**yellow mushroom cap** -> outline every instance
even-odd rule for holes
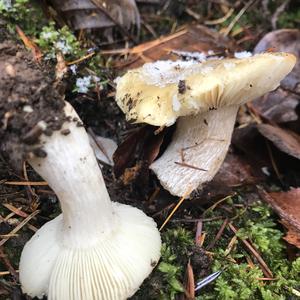
[[[285,53],[262,53],[250,57],[238,59],[223,59],[211,60],[201,63],[190,61],[159,61],[152,63],[147,63],[140,68],[128,71],[125,75],[116,80],[117,84],[116,100],[118,105],[126,115],[127,120],[137,123],[146,123],[157,126],[171,126],[178,117],[198,114],[224,106],[239,105],[262,95],[278,87],[280,81],[291,71],[295,64],[296,58],[293,54]]]

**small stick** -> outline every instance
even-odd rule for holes
[[[214,247],[216,243],[221,237],[225,229],[229,222],[229,220],[227,217],[223,222],[217,234],[214,239],[208,246],[206,249],[207,250],[209,250]]]
[[[175,162],[175,164],[185,167],[186,167],[197,170],[202,171],[208,171],[208,170],[201,168],[200,168],[196,166],[191,165],[183,162]]]
[[[161,226],[159,230],[160,231],[162,230],[171,218],[173,215],[183,202],[190,194],[192,190],[191,189],[191,188],[187,190],[181,198],[177,204],[168,216]]]
[[[152,219],[153,218],[157,216],[166,210],[173,208],[175,205],[175,203],[172,203],[168,205],[162,209],[152,215]]]
[[[199,219],[197,223],[197,226],[195,238],[195,244],[199,246],[200,246],[201,241],[201,237],[202,233],[203,223],[201,219]]]
[[[254,1],[249,1],[240,11],[234,18],[232,21],[228,26],[223,33],[226,37],[228,35],[233,28],[234,26],[239,20],[246,11],[256,0],[252,0]]]
[[[68,62],[66,62],[66,65],[69,66],[75,64],[77,64],[95,55],[95,52],[92,52],[78,59]]]
[[[11,264],[9,260],[3,250],[3,247],[0,247],[0,256],[4,264],[7,268],[9,272],[13,277],[15,282],[18,281],[18,276],[15,270]]]
[[[217,205],[218,206],[221,203],[232,197],[236,195],[236,193],[234,193],[232,194],[227,196],[219,200],[211,206],[204,211],[202,215],[203,216],[209,211],[211,211],[215,209]]]
[[[10,204],[6,203],[4,203],[3,206],[12,212],[13,212],[17,215],[24,218],[28,217],[28,214],[22,211],[21,208],[17,208]]]
[[[40,212],[40,210],[36,210],[25,219],[16,226],[9,234],[12,235],[10,234],[15,234],[27,223]],[[0,246],[3,246],[9,239],[10,238],[5,238],[0,241]]]
[[[271,271],[263,259],[250,243],[246,240],[241,239],[239,238],[242,242],[253,255],[257,260],[260,265],[263,272],[265,276],[269,278],[273,278],[273,275]],[[230,223],[228,224],[229,228],[236,234],[238,230]]]
[[[160,191],[160,187],[156,187],[156,188],[149,198],[148,201],[148,205],[151,204],[159,193]]]
[[[48,184],[47,182],[43,181],[36,182],[28,181],[19,181],[21,182],[13,181],[7,181],[3,183],[6,185],[29,186],[47,186]]]

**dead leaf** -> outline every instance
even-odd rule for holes
[[[122,181],[125,186],[133,182],[139,175],[143,167],[142,163],[140,162],[135,165],[135,166],[130,168],[126,168],[121,178]]]
[[[195,299],[195,284],[193,268],[190,261],[189,261],[187,265],[186,272],[186,293],[187,293],[186,297],[188,300],[192,300]]]
[[[286,235],[282,238],[290,244],[295,246],[300,249],[300,231],[298,230],[293,226],[287,222],[282,220],[281,221],[281,222],[287,230],[287,231]]]
[[[257,127],[260,133],[269,140],[277,147],[282,151],[285,153],[298,159],[300,159],[300,136],[293,132],[289,130],[284,129],[270,125],[266,124],[258,124]]]
[[[264,200],[272,206],[273,208],[279,215],[282,219],[290,224],[300,231],[300,188],[296,188],[286,192],[279,192],[267,193],[264,191],[260,191],[260,195],[262,195]]]
[[[165,134],[166,134],[167,128],[166,128],[157,134],[150,135],[145,144],[143,151],[142,159],[146,161],[149,166],[155,159],[156,159],[159,154],[162,143],[163,143]]]
[[[61,16],[63,18],[69,23],[74,30],[93,29],[108,29],[101,33],[111,41],[113,41],[112,31],[109,29],[116,26],[124,36],[126,36],[131,40],[136,43],[135,39],[128,30],[135,24],[139,31],[140,25],[140,15],[135,0],[112,0],[108,1],[100,0],[76,0],[78,1],[68,0],[61,1],[57,0],[51,0],[53,6]]]
[[[42,54],[40,50],[36,44],[30,39],[29,39],[18,25],[16,25],[16,30],[18,34],[22,40],[25,46],[31,50],[34,58],[39,64],[41,62]]]
[[[210,29],[204,26],[198,25],[194,25],[186,27],[171,35],[161,37],[155,40],[141,44],[133,48],[129,52],[129,57],[124,61],[115,66],[116,67],[122,69],[129,69],[138,67],[144,64],[144,63],[159,60],[165,60],[169,59],[174,60],[178,59],[178,55],[177,55],[171,51],[177,51],[202,52],[207,53],[210,51],[223,55],[229,51],[234,50],[234,44],[226,38],[217,32]]]
[[[289,52],[295,54],[297,58],[297,63],[293,70],[281,83],[281,87],[274,91],[252,102],[252,105],[259,114],[270,121],[277,123],[295,121],[299,119],[299,117],[295,111],[296,107],[299,104],[300,96],[300,30],[296,29],[283,29],[279,30],[273,31],[265,35],[259,42],[253,51],[256,53],[264,52],[271,48],[275,51]]]
[[[226,157],[221,167],[216,175],[213,180],[213,181],[217,182],[221,185],[225,185],[229,187],[235,187],[249,184],[253,184],[258,181],[262,180],[263,176],[261,172],[258,173],[248,161],[240,156],[229,152]]]
[[[296,188],[286,192],[278,192],[268,193],[263,190],[259,190],[259,193],[264,200],[270,205],[271,205],[281,218],[282,223],[288,230],[288,234],[283,238],[288,242],[300,248],[300,188]]]
[[[143,126],[128,136],[126,138],[118,147],[113,156],[114,166],[114,172],[116,176],[117,177],[121,176],[124,172],[126,168],[131,167],[133,167],[131,165],[134,161],[137,148],[145,136],[148,130],[148,126]]]

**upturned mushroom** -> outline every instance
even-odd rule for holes
[[[282,80],[294,67],[296,60],[294,55],[286,53],[262,53],[251,57],[236,59],[223,59],[211,60],[201,63],[190,61],[159,61],[152,63],[147,63],[140,68],[128,71],[125,75],[116,79],[117,85],[116,100],[118,105],[126,115],[127,120],[137,123],[146,123],[157,126],[170,126],[177,120],[176,129],[172,141],[162,156],[152,163],[150,167],[157,176],[164,188],[174,195],[181,196],[201,186],[212,179],[222,164],[229,146],[239,106],[268,92],[277,88]]]
[[[43,135],[41,139],[46,158],[33,157],[28,160],[30,164],[48,183],[55,192],[61,203],[62,214],[39,229],[25,246],[21,256],[20,267],[20,278],[23,292],[33,297],[47,295],[49,300],[117,300],[126,299],[134,294],[143,281],[150,273],[160,257],[160,235],[153,220],[138,209],[127,205],[111,202],[87,134],[83,127],[78,127],[78,123],[73,121],[66,121],[63,125],[62,131],[70,133],[66,136],[57,131],[50,136]],[[70,104],[66,104],[65,113],[69,120],[79,120],[78,116]]]
[[[47,294],[49,300],[125,300],[133,294],[152,270],[160,257],[161,240],[155,222],[138,209],[127,205],[111,202],[98,164],[89,142],[89,138],[77,114],[70,104],[65,103],[55,87],[55,82],[36,65],[28,53],[11,41],[0,42],[0,152],[14,165],[19,165],[26,158],[30,165],[45,179],[56,194],[61,204],[62,214],[40,228],[26,244],[21,255],[19,274],[23,292],[33,297],[41,298]]]

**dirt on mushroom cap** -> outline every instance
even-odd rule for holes
[[[55,130],[59,130],[65,120],[65,115],[63,110],[64,104],[63,98],[54,87],[54,80],[43,70],[43,66],[39,66],[33,59],[31,54],[12,41],[8,40],[0,43],[0,138],[1,142],[0,149],[1,153],[14,168],[19,169],[23,160],[28,156],[30,152],[40,156],[46,155],[42,149],[42,145],[39,144],[39,136],[43,133],[50,135]]]

